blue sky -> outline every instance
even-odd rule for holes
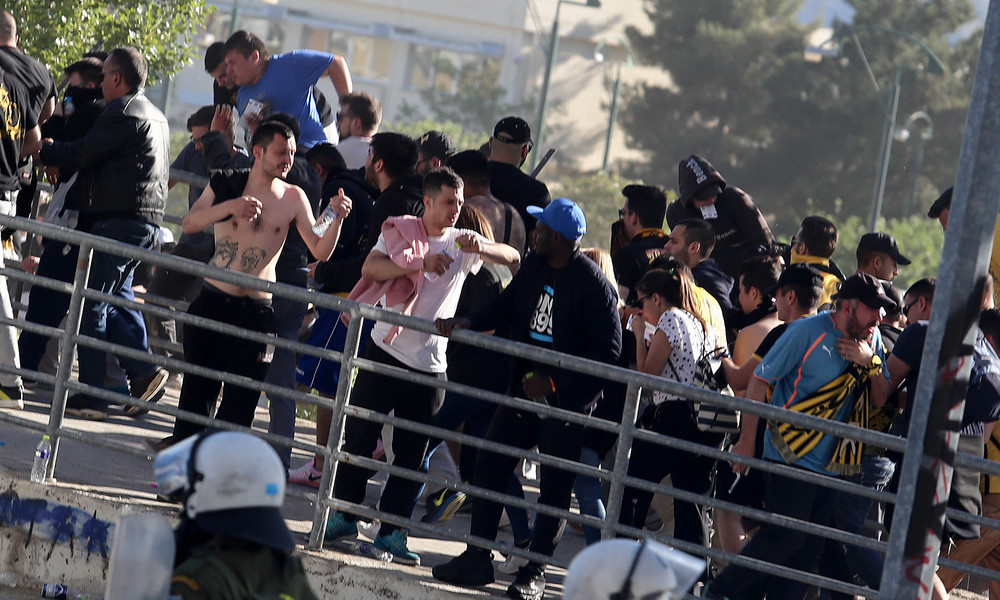
[[[836,19],[843,21],[850,21],[854,11],[843,0],[808,0],[799,15],[800,22],[812,22],[820,16],[827,25]],[[981,23],[985,20],[989,0],[972,0]]]

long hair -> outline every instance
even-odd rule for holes
[[[648,295],[655,293],[664,298],[671,306],[682,309],[694,316],[707,331],[708,327],[704,319],[693,291],[694,281],[689,268],[672,257],[661,256],[654,263],[651,268],[636,285],[637,292]]]
[[[491,241],[495,241],[495,236],[491,224],[485,217],[482,212],[473,206],[465,204],[462,208],[455,226],[462,229],[468,229],[476,232]]]
[[[614,273],[613,263],[610,254],[606,251],[600,248],[594,247],[581,248],[582,253],[598,265],[600,269],[608,279],[618,298],[618,304],[619,312],[624,306],[624,302],[619,294],[617,278]]]

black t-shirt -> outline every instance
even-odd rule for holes
[[[552,310],[554,302],[554,273],[540,290],[534,301],[534,307],[528,329],[528,343],[541,348],[551,350],[553,346],[552,329]],[[552,372],[553,366],[542,363],[538,363],[528,360],[521,360],[516,371],[516,381],[520,381],[521,377],[529,371],[548,375]],[[516,390],[520,385],[514,385]]]
[[[649,268],[650,262],[665,252],[664,247],[670,236],[659,229],[650,228],[641,231],[634,236],[628,245],[621,248],[613,257],[613,265],[616,278],[620,286],[628,288],[629,292],[626,303],[633,302],[636,297],[635,286]]]
[[[786,329],[787,329],[788,323],[781,323],[772,329],[765,337],[758,346],[754,354],[754,356],[761,359],[766,355]]]
[[[544,207],[550,203],[551,199],[549,191],[546,185],[524,173],[518,167],[508,164],[495,161],[489,161],[490,179],[490,192],[498,199],[512,205],[521,216],[524,222],[526,233],[530,233],[535,228],[536,218],[528,214],[526,208],[530,205]]]
[[[12,47],[0,48],[0,92],[6,100],[0,107],[3,117],[0,127],[0,190],[9,191],[17,190],[19,186],[17,172],[19,160],[27,132],[37,125],[41,110],[51,86],[45,87],[36,68],[37,62]],[[51,76],[47,77],[51,85]]]

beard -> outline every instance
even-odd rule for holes
[[[873,321],[866,323],[861,321],[855,313],[851,315],[847,325],[847,334],[854,339],[861,341],[862,340],[867,340],[870,336],[869,329],[877,326],[877,322]]]

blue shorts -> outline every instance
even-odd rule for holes
[[[339,379],[341,364],[309,354],[304,354],[296,367],[296,382],[331,397],[335,396]],[[307,344],[315,347],[333,351],[342,352],[344,348],[348,326],[340,320],[341,312],[329,309],[320,309],[317,319],[313,325]],[[364,322],[358,353],[362,353],[369,338],[375,321],[369,319]]]

